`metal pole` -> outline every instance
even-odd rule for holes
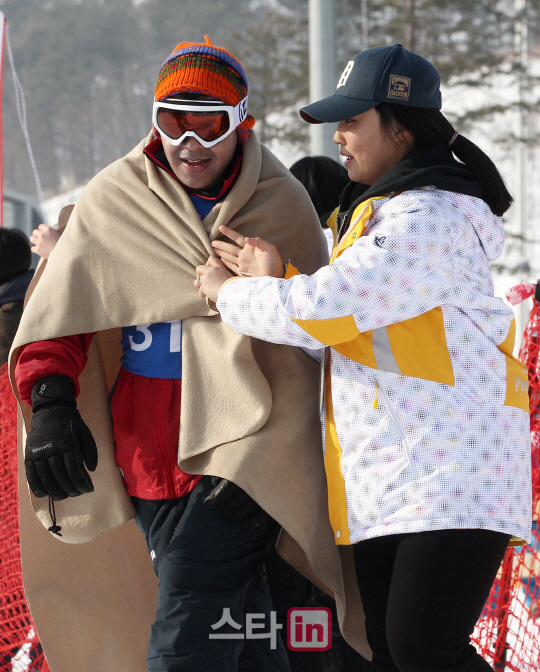
[[[407,13],[408,17],[407,36],[407,48],[411,51],[415,52],[415,27],[416,29],[415,20],[415,0],[407,0]]]
[[[368,0],[361,0],[361,15],[362,37],[362,50],[365,50],[369,48],[369,23],[368,4]]]
[[[341,45],[342,47],[340,55],[341,62],[347,62],[349,54],[349,28],[348,21],[349,21],[347,4],[348,0],[341,0]]]
[[[521,277],[522,281],[528,281],[527,226],[528,215],[527,200],[528,196],[527,183],[528,122],[527,97],[528,42],[527,7],[527,0],[515,0],[514,40],[516,60],[519,67],[518,74],[519,120],[518,155],[518,181],[519,207],[520,233],[521,237],[520,254]],[[527,321],[527,311],[526,304],[522,302],[520,310],[521,330],[522,332]]]
[[[336,73],[335,64],[336,58],[335,35],[334,5],[333,0],[309,0],[309,35],[310,57],[310,102],[314,102],[332,94],[336,85]],[[311,155],[324,155],[337,159],[339,153],[337,147],[332,141],[335,128],[335,124],[315,124],[310,127],[311,137]]]

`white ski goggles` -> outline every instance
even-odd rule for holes
[[[235,106],[226,105],[219,101],[205,101],[169,99],[163,102],[153,102],[153,124],[155,128],[171,145],[178,146],[188,137],[195,137],[205,148],[209,148],[220,142],[233,132],[247,117],[248,96],[247,96]]]

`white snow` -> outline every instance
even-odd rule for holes
[[[55,224],[58,220],[58,216],[61,209],[67,205],[75,204],[83,190],[85,185],[80,185],[68,191],[45,200],[43,204],[43,208],[47,223],[51,225]]]

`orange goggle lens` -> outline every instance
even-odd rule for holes
[[[187,131],[192,131],[205,141],[211,141],[215,140],[224,134],[229,130],[229,116],[225,111],[205,112],[178,111],[160,108],[157,113],[157,120],[158,130],[160,130],[173,140],[177,140]]]

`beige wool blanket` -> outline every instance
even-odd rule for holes
[[[268,239],[304,273],[312,273],[327,261],[326,242],[306,191],[252,133],[245,146],[241,173],[229,194],[202,222],[182,186],[142,153],[151,135],[126,156],[99,173],[86,187],[51,258],[37,272],[10,356],[10,376],[17,395],[14,373],[19,348],[30,342],[81,333],[96,332],[80,382],[79,408],[98,444],[99,464],[92,476],[95,492],[56,503],[57,522],[61,527],[63,545],[45,530],[51,525],[47,499],[30,498],[42,527],[31,514],[28,496],[21,496],[21,533],[25,589],[52,672],[144,672],[149,627],[155,615],[156,584],[141,534],[129,520],[135,515],[114,458],[114,443],[107,397],[120,368],[120,327],[182,319],[182,395],[179,444],[179,467],[190,473],[211,474],[230,479],[243,488],[284,527],[279,552],[335,596],[345,635],[363,654],[370,655],[363,630],[363,616],[349,548],[338,551],[329,525],[319,417],[319,365],[300,349],[266,343],[235,334],[199,296],[193,284],[196,266],[205,263],[211,251],[210,241],[219,236],[218,226],[225,224],[243,234]],[[29,407],[22,402],[21,456],[31,414]],[[21,476],[21,492],[28,491]]]

